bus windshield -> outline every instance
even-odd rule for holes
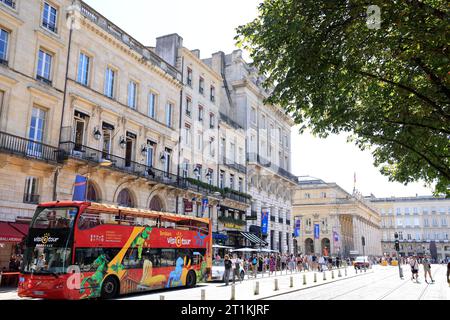
[[[72,253],[71,246],[74,221],[78,212],[78,207],[38,207],[31,224],[26,243],[26,247],[22,269],[23,273],[48,274],[60,274],[67,272],[67,268],[71,263]]]

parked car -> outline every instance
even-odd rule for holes
[[[212,265],[212,280],[215,280],[224,281],[225,266],[224,265],[224,259],[219,259],[221,260],[213,260]],[[241,280],[244,280],[245,272],[244,268],[240,265],[240,276]],[[232,276],[233,276],[230,272],[230,276],[229,280],[232,281]]]
[[[370,266],[370,264],[367,256],[357,256],[353,262],[353,264],[356,269],[369,268]]]

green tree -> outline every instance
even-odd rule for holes
[[[422,180],[431,185],[435,184],[435,191],[450,196],[450,117],[449,8],[446,0],[265,0],[259,7],[259,16],[253,21],[237,29],[237,44],[249,51],[254,64],[266,78],[264,85],[274,91],[267,102],[280,105],[302,126],[301,132],[308,127],[318,137],[325,137],[333,133],[346,132],[351,133],[352,139],[361,149],[372,148],[375,164],[392,181],[406,183]],[[378,5],[381,20],[377,20],[374,11],[368,10],[370,5]]]

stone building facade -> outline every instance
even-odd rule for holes
[[[449,241],[450,229],[449,225],[450,219],[450,200],[443,197],[424,196],[404,197],[376,198],[375,196],[365,197],[381,216],[382,248],[384,254],[391,255],[394,253],[395,249],[394,243],[395,239],[394,234],[397,232],[399,236],[400,246],[400,253],[403,256],[416,255],[422,256],[429,255],[438,260],[450,258],[450,245]]]
[[[350,194],[334,183],[327,183],[319,179],[311,178],[300,178],[299,185],[296,190],[293,200],[293,207],[294,225],[299,226],[295,240],[296,253],[309,253],[337,255],[345,257],[359,255],[381,256],[381,219],[377,211],[367,204],[362,197]],[[365,245],[363,249],[362,238],[365,237]]]
[[[227,55],[222,52],[217,52],[210,58],[204,61],[223,76],[221,113],[223,119],[230,120],[245,131],[246,147],[247,192],[252,196],[252,206],[247,211],[247,223],[248,231],[262,238],[268,245],[270,249],[281,252],[293,252],[291,213],[291,202],[292,192],[297,182],[297,178],[290,173],[291,165],[290,132],[294,122],[277,106],[270,105],[263,103],[270,93],[262,88],[262,79],[258,74],[258,70],[251,66],[243,59],[241,50],[237,50]],[[267,233],[262,232],[262,213],[268,214],[269,218]],[[261,241],[260,245],[265,245]]]

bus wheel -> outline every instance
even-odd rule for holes
[[[188,272],[186,279],[186,286],[190,288],[193,288],[196,284],[196,276],[195,272],[191,270],[191,271]]]
[[[119,283],[115,277],[107,277],[103,282],[101,292],[101,298],[104,299],[110,299],[114,298],[118,295],[119,289]]]

